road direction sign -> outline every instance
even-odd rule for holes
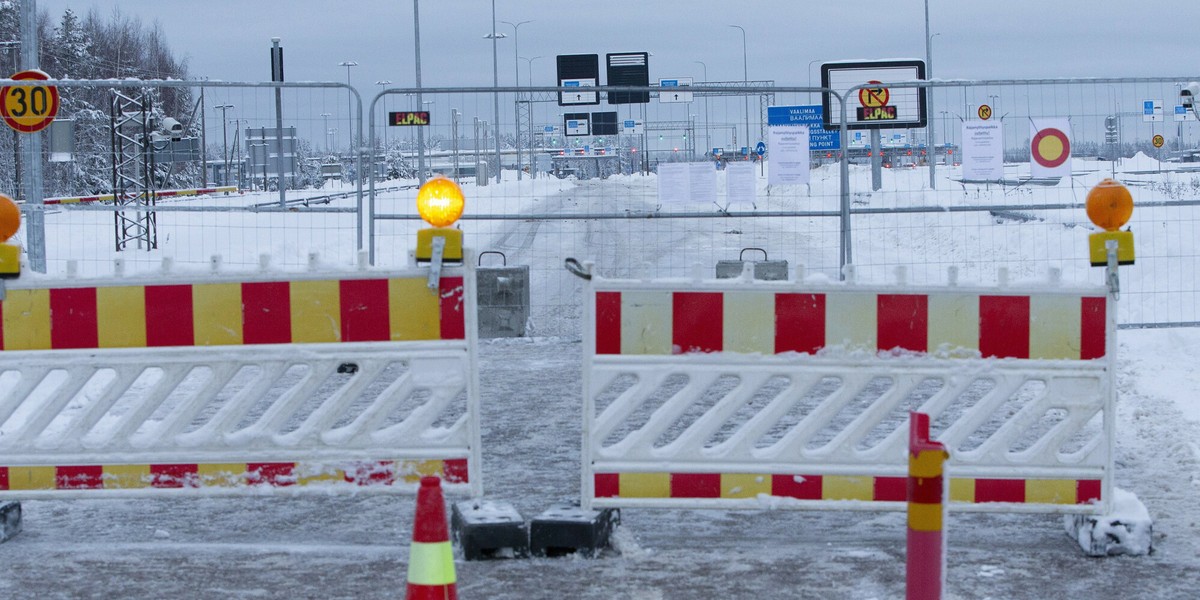
[[[768,106],[768,125],[807,125],[809,129],[809,137],[810,151],[824,151],[837,150],[841,148],[839,132],[826,130],[823,126],[823,109],[821,105],[802,105],[798,106]]]
[[[1143,100],[1143,107],[1142,118],[1143,122],[1160,122],[1164,120],[1162,100]]]
[[[1174,105],[1174,120],[1178,122],[1187,121],[1188,119],[1188,108],[1182,105]]]
[[[627,135],[637,135],[644,132],[643,121],[630,119],[622,120],[621,133]]]
[[[596,79],[565,79],[560,82],[562,87],[571,89],[560,92],[560,105],[572,105],[595,104],[599,104],[598,94],[593,91],[588,92],[577,88],[591,88],[596,86]]]
[[[766,146],[764,142],[760,141],[755,147],[755,153],[760,157],[764,156],[766,151]]]
[[[693,93],[683,88],[690,88],[693,80],[689,76],[684,78],[668,79],[659,79],[659,85],[660,89],[659,94],[659,101],[665,103],[680,103],[693,101]]]
[[[0,92],[0,110],[5,122],[10,128],[23,133],[37,132],[49,126],[56,116],[59,109],[59,94],[56,86],[38,85],[36,86],[5,86]],[[50,77],[44,72],[36,70],[25,70],[10,76],[14,80],[46,80]]]

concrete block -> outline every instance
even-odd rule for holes
[[[552,506],[532,520],[530,524],[530,548],[533,556],[552,557],[575,553],[588,557],[595,557],[602,549],[610,547],[611,534],[620,521],[619,509],[608,508],[597,510],[583,510],[575,503],[560,503]]]
[[[480,267],[476,271],[479,332],[480,338],[524,337],[530,312],[530,286],[529,265],[522,266]]]
[[[22,526],[22,512],[20,503],[15,501],[0,501],[0,543],[1,543],[16,536],[21,530]]]
[[[453,539],[458,542],[466,560],[478,560],[502,558],[527,558],[529,554],[529,536],[524,520],[514,507],[507,503],[482,500],[469,500],[452,504],[451,527]]]
[[[758,280],[783,281],[788,280],[788,262],[784,260],[766,260],[753,262],[754,272],[754,278]],[[740,277],[745,261],[739,260],[723,260],[717,262],[716,271],[716,279],[730,279]]]

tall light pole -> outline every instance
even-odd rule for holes
[[[384,139],[383,140],[383,149],[386,153],[387,147],[387,139],[389,126],[387,124],[387,113],[386,100],[384,104],[385,120],[385,125],[383,128]],[[381,93],[386,87],[394,82],[388,80],[381,80],[375,82],[375,84],[381,86]]]
[[[498,80],[498,58],[497,45],[498,39],[502,39],[506,37],[503,33],[496,32],[496,22],[495,0],[492,0],[491,4],[492,12],[492,31],[483,39],[491,39],[493,48],[494,101],[494,134],[496,150],[496,160],[497,164],[495,180],[498,184],[501,180],[501,157],[499,137],[499,103]]]
[[[519,58],[527,62],[527,83],[528,87],[532,87],[532,62],[538,59],[543,58],[543,56],[530,57],[532,58],[522,57]]]
[[[319,114],[323,119],[324,140],[325,146],[325,151],[327,155],[330,149],[329,144],[329,136],[328,119],[331,115],[331,113],[326,112]]]
[[[347,68],[347,84],[349,87],[351,83],[350,72],[351,68],[360,64],[355,61],[343,61],[338,64]],[[354,118],[353,111],[353,104],[352,106],[353,95],[348,92],[348,117],[352,125]],[[349,137],[351,149],[351,153],[353,153],[353,127],[351,127],[351,135]]]
[[[746,45],[746,33],[744,28],[738,25],[730,25],[730,27],[739,29],[741,31],[743,40],[743,79],[744,83],[748,88],[748,63]],[[751,141],[749,131],[749,112],[748,97],[749,93],[747,89],[744,101],[746,137],[745,140],[747,151],[747,156],[750,151],[751,145]]]
[[[417,91],[417,100],[419,104],[422,100],[420,91],[422,86],[419,23],[419,0],[413,0],[414,24],[414,37],[415,51],[414,55],[415,65],[415,84]],[[418,173],[418,182],[424,184],[426,180],[426,174],[424,139],[424,127],[415,127],[417,139]]]
[[[705,117],[706,153],[712,151],[709,126],[709,99],[707,93],[704,100],[705,102]],[[708,81],[706,64],[702,61],[693,61],[693,62],[701,65],[703,69],[703,79],[706,84]]]
[[[230,159],[228,150],[227,129],[227,124],[226,111],[236,107],[231,104],[222,104],[213,108],[222,112],[223,146],[223,161],[222,182],[227,186],[229,181]]]
[[[932,36],[930,35],[929,12],[929,0],[924,0],[925,33],[926,45],[926,80],[931,80],[933,76],[932,63]],[[929,181],[931,189],[936,189],[936,156],[929,163]],[[934,88],[926,88],[927,92],[926,97],[926,115],[932,115],[934,110],[933,105]],[[935,119],[929,118],[927,126],[930,140],[935,139]]]
[[[522,178],[522,148],[520,142],[520,112],[519,97],[517,97],[518,102],[514,102],[514,129],[516,133],[515,139],[517,147],[517,178],[519,182]],[[533,22],[532,20],[516,22],[500,21],[502,23],[512,26],[514,30],[514,86],[519,86],[519,26],[525,24]]]

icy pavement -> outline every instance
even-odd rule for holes
[[[0,547],[0,598],[397,598],[403,594],[414,497],[408,496],[53,501],[25,502],[25,532]],[[760,512],[624,510],[615,549],[594,560],[573,557],[457,563],[459,597],[499,599],[576,598],[596,599],[753,598],[890,599],[904,597],[905,522],[903,513]],[[1145,387],[1139,366],[1152,356],[1121,362],[1116,484],[1137,494],[1155,519],[1155,554],[1142,557],[1087,558],[1064,532],[1058,516],[952,514],[948,522],[947,598],[1194,599],[1200,589],[1200,467],[1195,449],[1200,425],[1183,418],[1175,398],[1138,393]],[[512,502],[527,519],[558,499],[579,497],[580,343],[555,339],[486,341],[481,346],[483,404],[484,486],[488,498]],[[1122,332],[1122,350],[1163,347],[1159,364],[1175,378],[1191,370],[1191,365],[1171,362],[1167,338],[1197,344],[1198,330]]]

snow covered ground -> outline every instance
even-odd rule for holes
[[[0,598],[386,598],[403,594],[414,501],[411,496],[279,497],[25,502],[25,532],[0,547]],[[1115,485],[1138,495],[1155,520],[1155,552],[1150,556],[1095,559],[1083,555],[1055,516],[952,514],[948,523],[947,598],[1196,598],[1200,585],[1200,405],[1195,400],[1200,329],[1120,331]],[[904,594],[905,517],[902,513],[839,512],[638,510],[624,510],[615,549],[596,559],[566,558],[457,563],[462,598],[899,598]],[[542,266],[534,275],[534,294],[557,295],[535,318],[547,321],[532,338],[484,341],[481,345],[483,410],[484,486],[487,498],[512,502],[528,519],[558,500],[579,497],[581,352],[574,312],[560,310],[577,298],[579,284],[559,267],[562,257],[596,258],[599,270],[618,274],[687,275],[692,261],[711,266],[712,246],[746,247],[757,243],[722,241],[731,226],[776,248],[815,246],[812,274],[829,277],[837,252],[820,231],[800,235],[793,219],[719,225],[656,224],[661,245],[648,258],[637,222],[596,222],[585,236],[566,223],[463,222],[480,249],[520,237],[508,260]],[[1061,225],[1081,215],[1063,215],[1056,225],[1033,224],[1063,237],[1026,245],[1007,235],[1014,227],[982,215],[967,217],[976,236],[888,237],[888,221],[870,226],[858,249],[864,257],[886,253],[896,265],[941,253],[938,263],[979,262],[970,279],[993,277],[988,261],[1032,261],[1037,267],[1016,276],[1039,276],[1049,262],[1061,263],[1065,279],[1097,275],[1079,265],[1086,229]],[[221,239],[188,239],[227,217],[207,215],[209,227],[179,227],[171,245],[200,265],[214,249],[250,266],[264,248],[293,254],[295,266],[311,248],[338,264],[351,264],[353,227],[283,230],[264,219],[261,232],[244,222]],[[625,195],[633,205],[653,208],[652,178],[618,177],[602,182],[539,180],[466,190],[491,212],[520,212],[533,202],[567,212],[589,212],[612,196]],[[97,230],[94,254],[103,258],[112,216],[86,212],[74,222],[51,220],[51,256],[87,251],[86,231]],[[919,170],[890,175],[885,192],[863,201],[935,204],[963,201],[964,190],[921,191]],[[792,203],[818,210],[836,202],[836,180],[816,172],[811,200],[779,199],[774,210]],[[1164,256],[1195,257],[1194,237],[1172,235],[1162,240]],[[384,233],[395,245],[381,263],[400,261],[409,224],[388,224]],[[1082,175],[1058,195],[1079,197],[1104,174],[1102,169]],[[413,192],[396,189],[381,200],[400,206]],[[1141,263],[1121,271],[1128,279],[1148,278]],[[867,275],[890,277],[889,267]],[[893,223],[911,230],[922,223]],[[109,268],[98,259],[89,268]]]

